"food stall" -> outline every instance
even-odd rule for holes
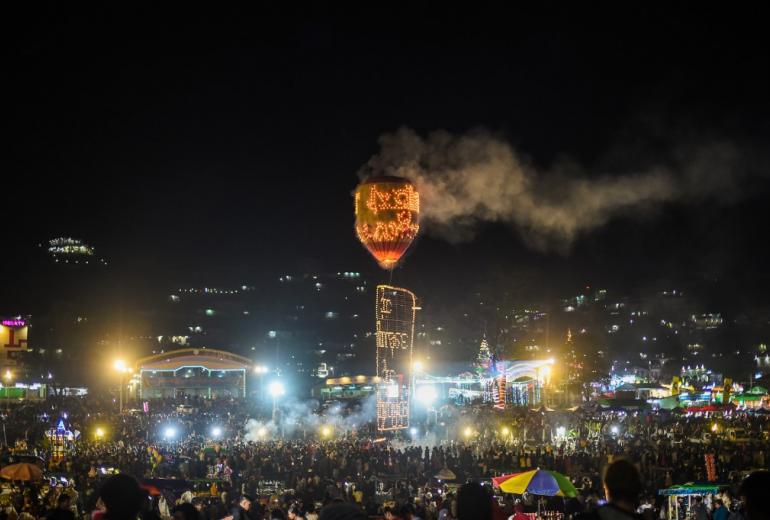
[[[693,503],[693,498],[699,496],[707,498],[720,492],[728,487],[727,485],[706,483],[707,484],[691,483],[675,485],[668,488],[659,490],[658,495],[668,496],[667,507],[667,520],[682,520],[691,518],[691,510]]]

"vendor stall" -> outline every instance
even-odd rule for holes
[[[727,488],[727,485],[717,484],[703,484],[689,483],[681,485],[675,485],[668,488],[659,490],[658,495],[668,496],[667,520],[682,520],[691,518],[691,509],[693,502],[693,497],[699,496],[706,497],[714,495]]]

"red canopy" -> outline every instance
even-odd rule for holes
[[[712,405],[704,405],[706,406],[694,407],[690,407],[685,410],[688,412],[694,413],[697,412],[711,412],[719,410],[716,406]]]
[[[155,486],[150,484],[140,484],[140,488],[146,491],[152,496],[160,496],[161,494],[160,490]]]

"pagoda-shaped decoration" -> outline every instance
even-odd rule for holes
[[[475,365],[479,371],[489,371],[492,367],[492,354],[489,348],[488,342],[484,336],[481,342]]]

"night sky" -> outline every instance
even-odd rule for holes
[[[38,242],[60,235],[83,238],[111,261],[113,271],[126,285],[237,284],[311,267],[324,271],[357,270],[385,279],[354,237],[351,193],[358,181],[357,171],[378,149],[378,136],[405,126],[423,135],[441,129],[460,134],[482,127],[503,137],[541,168],[567,157],[587,170],[610,164],[602,173],[640,169],[678,146],[711,139],[727,140],[760,153],[748,162],[736,194],[728,200],[673,201],[616,218],[581,237],[567,253],[532,250],[508,224],[480,224],[473,239],[456,245],[425,233],[395,276],[424,294],[454,292],[447,279],[468,285],[506,280],[530,293],[560,297],[588,283],[609,285],[623,291],[685,282],[706,287],[705,293],[741,304],[762,303],[767,286],[767,220],[768,170],[761,152],[767,143],[770,84],[765,17],[751,6],[729,12],[694,5],[653,9],[642,2],[620,10],[585,11],[582,6],[497,11],[483,7],[409,6],[369,10],[334,7],[278,12],[277,3],[253,12],[210,5],[211,10],[189,11],[189,6],[77,11],[65,4],[7,16],[4,66],[6,151],[3,155],[5,228],[2,310],[25,312],[18,302],[37,279],[28,259]]]

